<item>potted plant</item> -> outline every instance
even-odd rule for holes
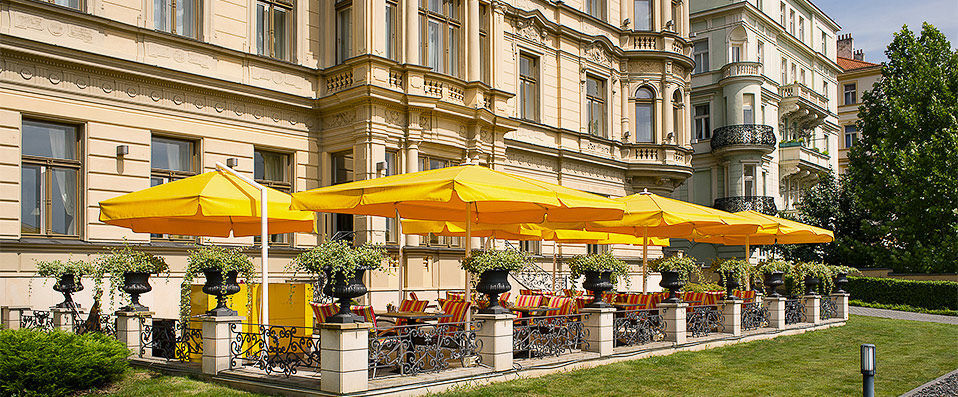
[[[384,246],[367,244],[359,247],[351,247],[341,240],[324,241],[312,249],[297,256],[290,264],[290,268],[296,271],[304,271],[319,275],[325,275],[326,282],[322,292],[326,295],[338,299],[340,307],[338,313],[326,319],[330,323],[346,323],[361,322],[362,318],[351,313],[350,306],[352,299],[364,295],[367,291],[363,281],[363,275],[368,270],[375,270],[381,268],[383,261],[388,258]]]
[[[764,274],[764,280],[765,292],[768,297],[779,297],[782,296],[778,293],[777,288],[784,284],[784,275],[791,272],[792,266],[789,262],[778,260],[773,260],[771,261],[763,261],[756,266],[756,272],[759,273]]]
[[[524,252],[510,248],[505,250],[474,250],[465,258],[461,262],[462,269],[478,277],[475,287],[476,291],[487,295],[489,304],[478,312],[492,314],[507,314],[511,312],[500,305],[499,298],[500,294],[510,291],[511,287],[508,277],[510,271],[521,271],[528,263],[528,258]]]
[[[697,276],[701,276],[701,267],[696,263],[694,258],[686,256],[680,257],[676,255],[657,259],[649,262],[649,269],[661,273],[662,279],[659,284],[663,288],[669,290],[669,297],[662,302],[668,303],[680,303],[683,301],[676,294],[683,286],[691,280],[693,275]]]
[[[91,274],[93,270],[92,266],[88,262],[70,259],[65,262],[59,260],[45,261],[37,261],[36,265],[38,276],[54,278],[55,282],[53,289],[58,292],[64,294],[64,301],[56,305],[57,308],[75,308],[79,306],[72,300],[72,293],[80,291],[84,288],[81,282],[82,276]]]
[[[569,264],[571,272],[570,279],[575,280],[582,276],[586,276],[582,284],[585,289],[593,293],[594,300],[586,306],[596,308],[609,307],[610,305],[602,300],[602,293],[611,290],[620,278],[628,277],[628,266],[625,262],[614,257],[611,252],[574,257]]]
[[[855,268],[847,266],[829,266],[834,279],[835,291],[833,292],[843,294],[847,292],[843,289],[848,282],[847,276],[850,274],[862,274],[859,270]]]
[[[254,267],[249,257],[241,252],[240,248],[226,248],[214,245],[208,245],[189,252],[186,271],[181,289],[181,319],[186,321],[189,315],[190,298],[189,294],[192,281],[199,273],[203,273],[206,279],[202,292],[217,298],[217,306],[205,314],[211,316],[236,316],[237,312],[228,308],[226,302],[226,297],[240,291],[237,278],[240,274],[247,283],[253,280]],[[252,288],[248,288],[249,298],[248,303],[252,301]]]
[[[832,273],[828,266],[819,262],[800,262],[793,267],[793,271],[791,291],[792,295],[799,295],[803,294],[810,295],[816,295],[820,292],[826,294],[830,292],[833,286],[833,279]]]
[[[139,303],[139,296],[152,290],[149,280],[151,274],[169,273],[169,268],[163,258],[141,251],[133,250],[129,245],[125,245],[121,248],[114,249],[108,254],[102,256],[97,259],[97,270],[100,279],[104,274],[109,274],[111,283],[110,298],[112,303],[114,290],[119,289],[130,294],[130,304],[119,309],[127,312],[149,311],[149,308]]]
[[[734,259],[722,259],[716,258],[713,262],[712,268],[714,272],[720,275],[721,280],[721,284],[725,286],[726,295],[725,300],[740,300],[734,294],[734,290],[747,282],[747,279],[753,269],[748,262],[744,260]]]

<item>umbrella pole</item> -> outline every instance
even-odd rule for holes
[[[647,293],[647,274],[648,270],[647,263],[648,233],[647,227],[643,227],[643,265],[642,269],[643,275],[643,291],[642,289],[643,294]]]
[[[401,219],[397,209],[395,212],[396,214],[395,220],[397,225],[397,241],[399,246],[398,249],[398,259],[399,261],[398,266],[399,298],[398,303],[401,303],[405,298],[404,292],[405,276],[404,270],[405,266],[404,254],[405,238],[404,234],[402,232]]]
[[[749,237],[747,234],[745,237],[745,261],[750,265],[751,265],[750,256],[750,252]],[[747,275],[746,280],[746,290],[751,290],[751,275]]]
[[[558,264],[556,250],[554,249],[553,261],[552,278],[552,292],[555,293],[556,291],[557,269]]]
[[[466,229],[466,239],[464,245],[466,257],[471,254],[471,238],[472,216],[472,206],[467,202],[466,218],[467,216]],[[471,295],[471,274],[467,270],[465,273],[465,295],[464,299],[468,302],[472,302]],[[471,322],[471,310],[466,310],[465,322]]]

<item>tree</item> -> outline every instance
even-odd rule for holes
[[[958,118],[958,54],[940,31],[926,22],[919,37],[905,27],[897,33],[885,53],[889,61],[882,66],[882,79],[861,97],[858,128],[863,138],[850,150],[848,171],[850,191],[863,209],[862,233],[877,242],[859,250],[870,250],[876,266],[889,267],[899,272],[955,272],[958,265]]]

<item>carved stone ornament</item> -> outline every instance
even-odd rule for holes
[[[530,40],[541,44],[545,41],[547,36],[534,18],[530,18],[526,19],[518,19],[517,26],[518,35]]]
[[[586,52],[586,58],[590,61],[605,66],[610,66],[611,62],[604,48],[597,42],[589,47]]]

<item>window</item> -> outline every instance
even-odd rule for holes
[[[201,13],[198,10],[197,0],[154,0],[154,29],[193,38],[197,38],[198,27]]]
[[[531,255],[540,255],[541,251],[541,241],[533,241],[519,241],[519,246],[520,250]]]
[[[21,210],[21,234],[41,235],[78,236],[78,183],[80,179],[79,142],[79,127],[71,125],[32,120],[23,120],[22,127]]]
[[[805,69],[801,69],[800,72],[800,80],[803,85],[806,85],[806,73]]]
[[[756,61],[759,63],[763,63],[764,53],[764,44],[761,40],[757,41],[756,56]]]
[[[422,45],[423,57],[426,66],[431,67],[434,71],[451,75],[455,77],[460,77],[461,73],[459,64],[461,47],[460,43],[462,39],[461,0],[420,0],[420,20],[423,40]]]
[[[796,65],[797,64],[792,63],[791,66],[791,81],[793,82],[797,81],[796,70],[797,70]]]
[[[479,30],[480,40],[480,59],[486,60],[490,59],[490,53],[489,28],[490,24],[489,13],[489,5],[484,4],[480,4],[480,26]],[[481,70],[480,80],[485,83],[490,84],[490,62],[482,62],[480,66]]]
[[[696,136],[696,140],[701,140],[710,139],[711,132],[710,127],[710,104],[706,103],[701,105],[694,105],[694,121]]]
[[[195,162],[196,157],[194,141],[154,136],[151,139],[151,187],[156,186],[195,175],[197,168]],[[154,238],[185,240],[194,238],[190,236],[183,236],[156,234],[150,234]]]
[[[520,54],[520,68],[519,72],[520,78],[520,117],[527,120],[538,121],[539,110],[538,75],[538,71],[537,58],[524,54]]]
[[[331,154],[331,183],[333,185],[354,181],[353,169],[353,153],[351,150]],[[349,214],[333,214],[332,235],[331,240],[340,240],[353,241],[354,227],[353,216]]]
[[[336,63],[339,64],[343,62],[351,56],[351,4],[348,3],[344,6],[338,5],[336,12]]]
[[[586,247],[587,251],[587,255],[600,254],[605,252],[608,251],[608,245],[592,244],[587,244]]]
[[[587,85],[586,96],[588,130],[589,134],[606,137],[605,115],[606,113],[606,95],[605,80],[600,79],[592,76],[587,76],[586,87]]]
[[[652,30],[652,0],[634,0],[634,12],[633,29],[639,31],[648,31]]]
[[[826,33],[822,31],[821,36],[821,50],[822,54],[827,56],[828,52],[827,51],[828,37]]]
[[[289,48],[290,44],[289,35],[289,17],[292,9],[291,4],[278,2],[258,0],[256,4],[256,15],[255,19],[256,29],[256,46],[258,55],[268,56],[282,60],[289,60]]]
[[[857,104],[857,89],[856,84],[845,84],[843,88],[844,88],[844,104],[847,105]]]
[[[643,143],[649,143],[653,142],[654,118],[654,92],[648,87],[641,87],[635,91],[635,120],[636,142]]]
[[[789,14],[789,32],[794,35],[795,33],[795,11],[790,9]]]
[[[756,195],[756,186],[755,181],[756,169],[756,165],[752,164],[745,164],[743,167],[743,183],[744,195],[747,197],[752,197]]]
[[[395,2],[387,0],[386,2],[385,17],[385,40],[386,45],[385,52],[386,59],[387,58],[398,61],[398,45],[399,41],[398,34],[399,25],[398,18],[398,4]]]
[[[693,55],[695,63],[695,68],[693,73],[700,73],[709,71],[709,46],[707,40],[700,40],[702,41],[695,42],[693,48]]]
[[[291,193],[291,181],[289,177],[290,162],[290,157],[288,154],[255,149],[254,152],[254,180],[262,185],[278,190],[285,193]],[[270,237],[270,244],[284,244],[288,243],[290,234],[272,234]],[[254,236],[254,242],[260,243],[260,236]]]
[[[389,176],[399,174],[398,152],[394,151],[387,151],[385,153],[385,161],[386,167],[382,176]],[[385,241],[391,243],[398,243],[398,230],[395,218],[386,217],[385,220]]]
[[[783,56],[781,63],[781,84],[784,85],[788,83],[787,74],[788,69],[788,65],[787,61]]]
[[[782,26],[785,27],[786,25],[786,5],[783,1],[780,6],[780,21]]]
[[[734,45],[732,46],[731,47],[731,55],[730,62],[740,62],[741,60],[742,45]]]
[[[62,6],[82,11],[82,5],[80,0],[42,0],[42,1]]]
[[[798,36],[798,37],[800,41],[804,41],[805,37],[805,21],[804,17],[800,16],[799,15]]]
[[[419,156],[419,169],[423,171],[451,167],[452,163],[450,160],[424,155]],[[422,243],[426,245],[433,246],[459,247],[461,244],[461,239],[457,237],[438,236],[429,233],[428,237]]]
[[[754,124],[755,121],[754,116],[754,101],[755,97],[754,94],[744,94],[742,107],[743,113],[743,124]]]
[[[828,91],[828,85],[827,81],[823,81],[822,88],[822,94],[827,97],[829,96]]]
[[[606,15],[605,4],[605,0],[586,0],[586,13],[592,16],[601,20],[606,20],[605,13]]]
[[[850,148],[857,143],[858,138],[858,134],[857,125],[851,124],[844,126],[844,148]]]

